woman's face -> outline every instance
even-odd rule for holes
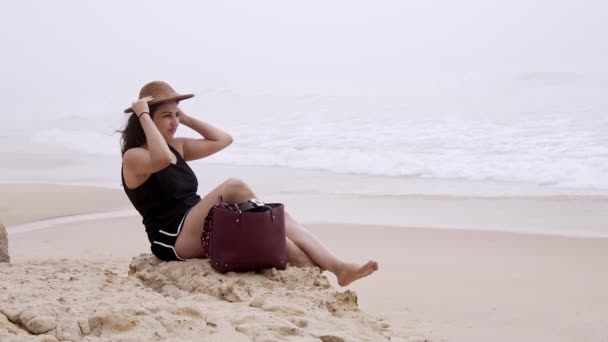
[[[157,109],[152,114],[153,121],[161,134],[166,141],[172,140],[174,136],[179,125],[179,118],[180,114],[177,101],[171,101],[159,105]]]

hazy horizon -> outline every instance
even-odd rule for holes
[[[178,91],[203,93],[210,90],[228,90],[247,93],[277,93],[361,94],[386,91],[399,95],[427,79],[440,84],[444,75],[511,72],[520,73],[565,73],[566,77],[576,77],[582,73],[601,76],[606,72],[608,24],[603,18],[608,6],[598,1],[569,1],[557,3],[546,1],[489,2],[485,1],[438,1],[414,3],[397,1],[310,1],[302,2],[262,1],[231,1],[223,2],[177,1],[170,5],[159,1],[133,2],[111,1],[12,1],[0,3],[0,29],[3,45],[0,67],[0,91],[3,95],[5,110],[22,114],[106,111],[124,107],[147,81],[162,79],[171,82]]]

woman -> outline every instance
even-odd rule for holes
[[[230,178],[202,198],[196,193],[198,185],[197,178],[186,162],[207,157],[224,149],[232,143],[232,137],[227,133],[203,121],[186,114],[178,107],[179,101],[193,97],[193,94],[180,95],[165,82],[156,81],[147,84],[141,89],[139,98],[124,113],[132,113],[122,134],[122,176],[123,188],[132,203],[142,216],[151,245],[152,252],[161,260],[179,260],[207,257],[207,246],[200,242],[208,241],[208,232],[204,229],[205,219],[220,196],[228,203],[241,203],[253,198],[258,198],[251,188],[240,179]],[[362,265],[345,262],[334,255],[311,233],[285,213],[286,244],[288,261],[294,266],[317,266],[330,271],[336,275],[340,285],[345,286],[358,279],[369,275],[379,268],[374,260]],[[201,134],[202,139],[193,139],[174,136],[180,123]]]

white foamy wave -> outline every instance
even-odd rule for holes
[[[340,173],[534,183],[546,186],[587,189],[608,189],[608,116],[608,99],[605,95],[608,85],[605,79],[558,73],[530,73],[521,75],[503,75],[455,77],[448,82],[413,81],[401,96],[395,87],[391,95],[324,96],[318,95],[239,94],[228,90],[204,93],[204,108],[187,108],[189,112],[226,130],[235,137],[235,143],[228,149],[209,158],[206,162],[240,165],[278,166],[292,168],[319,169]],[[100,115],[83,118],[71,116],[50,122],[29,136],[32,143],[47,148],[64,149],[87,155],[119,155],[119,134],[111,134],[123,123],[118,119]],[[189,129],[182,127],[177,134],[195,136]]]
[[[483,180],[530,183],[553,187],[589,189],[608,189],[608,181],[604,175],[608,174],[608,157],[580,160],[576,158],[550,160],[542,156],[525,155],[521,156],[481,156],[462,153],[427,154],[419,153],[404,154],[398,151],[384,151],[364,152],[360,150],[330,150],[318,148],[296,149],[269,149],[267,153],[261,150],[235,147],[231,153],[224,153],[210,158],[211,162],[236,165],[257,165],[307,169],[324,170],[339,173],[348,173],[385,176],[400,176],[447,179]]]
[[[35,133],[30,139],[30,143],[47,151],[51,150],[59,151],[63,150],[91,156],[100,155],[115,155],[119,153],[119,146],[117,140],[117,135],[112,137],[112,134],[91,130],[69,130],[57,128],[47,128]]]

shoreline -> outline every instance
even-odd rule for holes
[[[521,193],[515,192],[511,194],[497,193],[463,194],[455,193],[426,191],[401,193],[397,194],[379,193],[338,192],[324,191],[291,191],[281,192],[273,191],[272,194],[303,195],[326,195],[345,196],[366,197],[409,198],[413,197],[428,198],[438,197],[472,199],[577,199],[608,200],[608,191],[588,189],[552,189],[548,188],[546,193],[542,192],[534,193]],[[107,189],[112,190],[123,189],[121,184],[98,182],[77,182],[45,181],[36,181],[16,180],[14,181],[0,181],[0,187],[5,186],[15,186],[19,185],[28,186],[49,186],[72,187],[81,187],[97,189]],[[486,181],[453,180],[437,179],[428,179],[410,178],[415,182],[419,180],[433,182],[444,182],[442,181],[484,184]],[[398,177],[381,176],[384,178],[394,178],[403,179]],[[369,177],[362,175],[354,175],[357,177]],[[505,183],[508,187],[511,183]],[[520,183],[513,183],[515,184],[524,185]],[[334,174],[338,176],[342,174]]]
[[[448,178],[432,178],[409,176],[398,176],[349,173],[341,173],[320,169],[294,168],[278,166],[248,165],[244,166],[227,164],[205,160],[199,160],[188,163],[198,176],[200,185],[204,188],[212,188],[231,176],[243,179],[257,189],[270,193],[278,193],[283,187],[289,192],[312,194],[318,192],[351,195],[420,195],[497,196],[522,196],[527,197],[552,195],[596,196],[608,198],[608,189],[558,187],[548,184],[526,182]],[[0,184],[50,184],[91,186],[107,188],[120,187],[120,155],[103,155],[99,156],[85,155],[79,160],[68,159],[64,156],[30,154],[19,154],[7,152],[0,159],[6,166],[0,174]]]
[[[392,196],[335,194],[321,193],[280,193],[265,193],[261,198],[272,198],[272,202],[284,202],[292,215],[302,222],[310,224],[357,224],[375,226],[387,226],[450,230],[503,232],[519,234],[589,238],[608,238],[608,197],[559,195],[551,196],[503,196],[495,197],[443,195],[406,195]],[[15,184],[0,183],[0,190],[5,196],[0,201],[0,222],[8,226],[9,233],[16,224],[18,230],[30,230],[38,224],[49,225],[55,221],[60,224],[65,220],[86,221],[78,216],[84,214],[102,218],[106,215],[128,216],[128,212],[139,217],[120,188],[109,188],[69,185],[25,183]],[[29,206],[37,208],[32,211]]]
[[[89,212],[49,218],[17,224],[7,225],[5,227],[9,236],[19,234],[48,229],[68,224],[79,223],[89,223],[114,219],[119,218],[139,218],[139,213],[133,209],[127,209],[125,210],[114,210],[98,212]],[[443,231],[469,233],[480,232],[480,233],[516,235],[520,235],[534,237],[549,237],[569,239],[587,239],[592,240],[601,239],[608,239],[608,234],[602,235],[574,235],[550,233],[486,229],[458,228],[451,228],[431,226],[424,226],[388,225],[375,225],[375,227],[385,229],[426,230],[442,232]],[[361,224],[339,222],[323,221],[312,221],[308,222],[301,222],[306,225],[321,226],[335,224],[342,224],[352,226],[370,227],[369,225]]]

